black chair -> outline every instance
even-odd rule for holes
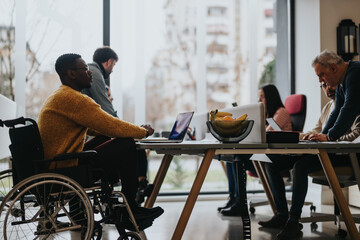
[[[17,119],[4,121],[0,120],[0,127],[8,126],[11,143],[9,147],[11,152],[12,170],[9,176],[10,169],[0,173],[0,182],[12,176],[14,185],[1,199],[0,212],[0,234],[5,239],[50,238],[58,239],[59,235],[61,239],[70,238],[70,231],[81,231],[81,239],[100,239],[102,235],[102,223],[111,223],[115,225],[120,235],[120,239],[140,239],[139,231],[151,225],[151,223],[145,223],[141,226],[137,225],[126,199],[122,193],[113,191],[113,186],[106,181],[105,174],[101,181],[94,183],[93,172],[97,170],[92,168],[91,159],[96,155],[96,151],[88,151],[58,155],[48,160],[44,159],[44,154],[41,139],[37,125],[34,120],[22,117]],[[50,163],[62,161],[76,160],[80,161],[77,166],[64,168],[48,169]],[[100,220],[94,220],[94,213],[99,215]]]
[[[351,166],[334,167],[335,172],[338,177],[339,183],[341,188],[345,188],[350,186],[357,185],[360,191],[360,172],[359,163],[355,153],[349,154],[351,162]],[[334,221],[338,228],[338,235],[340,238],[344,238],[347,236],[347,232],[341,228],[340,222],[343,220],[340,213],[339,208],[334,197],[334,214],[311,212],[311,217],[301,218],[301,222],[311,222],[311,228],[314,232],[317,228],[316,222],[323,222]],[[312,183],[319,184],[325,186],[329,186],[328,182],[322,169],[320,171],[315,172],[308,175],[313,178]],[[353,216],[355,223],[360,223],[360,214],[353,214]]]

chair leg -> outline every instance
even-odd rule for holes
[[[236,161],[235,164],[236,169],[236,173],[238,189],[238,198],[240,202],[240,206],[242,206],[241,216],[243,224],[243,239],[251,239],[251,226],[248,208],[247,204],[246,183],[246,177],[247,179],[244,163],[243,161]]]

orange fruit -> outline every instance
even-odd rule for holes
[[[234,119],[230,116],[224,116],[222,119],[222,121],[233,121]]]

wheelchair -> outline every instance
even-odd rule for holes
[[[48,160],[44,159],[43,148],[37,124],[33,119],[21,117],[13,120],[0,121],[0,127],[9,127],[11,159],[12,168],[4,171],[0,172],[0,238],[5,239],[69,239],[73,238],[90,239],[102,239],[102,224],[114,224],[120,236],[118,240],[130,239],[135,240],[141,240],[139,232],[153,224],[151,223],[138,225],[133,215],[125,197],[120,191],[115,191],[114,186],[103,178],[95,183],[93,179],[93,172],[97,170],[92,168],[91,159],[97,152],[92,150],[76,153],[62,154]],[[79,164],[74,167],[48,169],[49,164],[54,164],[60,161],[68,161],[78,158]]]

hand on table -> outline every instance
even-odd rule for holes
[[[307,139],[311,141],[318,141],[325,142],[327,141],[327,137],[326,134],[310,134]]]
[[[146,125],[141,125],[141,127],[145,128],[147,131],[147,136],[146,137],[150,136],[154,133],[154,129],[148,124],[144,124]]]

